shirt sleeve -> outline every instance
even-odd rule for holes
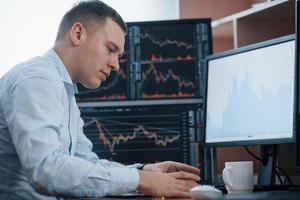
[[[63,123],[64,98],[62,98],[64,90],[63,84],[57,80],[53,80],[44,75],[42,76],[37,76],[22,80],[12,88],[11,87],[9,97],[11,105],[3,109],[7,117],[6,121],[24,173],[27,177],[30,184],[37,190],[42,193],[52,195],[62,195],[82,197],[82,196],[93,197],[103,196],[109,194],[119,194],[137,189],[139,178],[137,169],[117,165],[115,166],[106,165],[101,162],[90,162],[89,160],[95,159],[95,155],[85,153],[84,146],[77,153],[78,157],[69,155],[68,148],[61,143],[60,138],[64,126]],[[79,143],[85,140],[83,136]]]

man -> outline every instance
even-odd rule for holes
[[[146,194],[161,197],[190,197],[190,190],[199,180],[198,169],[184,164],[173,162],[164,162],[156,164],[149,164],[138,170],[138,165],[126,166],[117,163],[99,159],[96,154],[92,152],[92,144],[83,133],[83,123],[74,96],[75,92],[74,83],[80,83],[91,89],[99,87],[102,81],[107,79],[111,71],[119,69],[118,57],[124,52],[126,25],[116,11],[100,1],[89,1],[80,3],[65,14],[60,25],[54,47],[41,57],[37,57],[16,66],[0,79],[0,199],[56,199],[63,196],[71,196],[80,197],[84,196],[93,197],[124,193],[137,190]]]

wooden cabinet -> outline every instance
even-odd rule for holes
[[[295,33],[294,18],[295,13],[294,10],[294,0],[276,0],[274,1],[268,1],[261,3],[254,4],[251,8],[217,20],[212,21],[213,38],[214,46],[214,53],[255,43],[271,39],[278,37]]]

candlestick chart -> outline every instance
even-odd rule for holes
[[[136,107],[124,107],[102,108],[93,107],[85,108],[81,108],[82,117],[84,120],[84,131],[88,138],[93,142],[94,150],[100,157],[128,164],[138,162],[150,163],[168,160],[172,160],[180,162],[188,162],[189,156],[189,117],[187,108],[172,110],[165,106],[159,107],[140,106]]]
[[[193,25],[183,27],[179,25],[165,25],[163,26],[146,26],[140,28],[141,48],[141,93],[142,98],[148,99],[167,98],[188,98],[196,96],[196,88],[197,64],[195,56],[197,51],[195,36],[195,29]]]

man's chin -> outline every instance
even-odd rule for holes
[[[101,81],[98,82],[100,83],[94,84],[83,84],[84,86],[85,87],[89,89],[96,89],[100,87],[101,85]]]

